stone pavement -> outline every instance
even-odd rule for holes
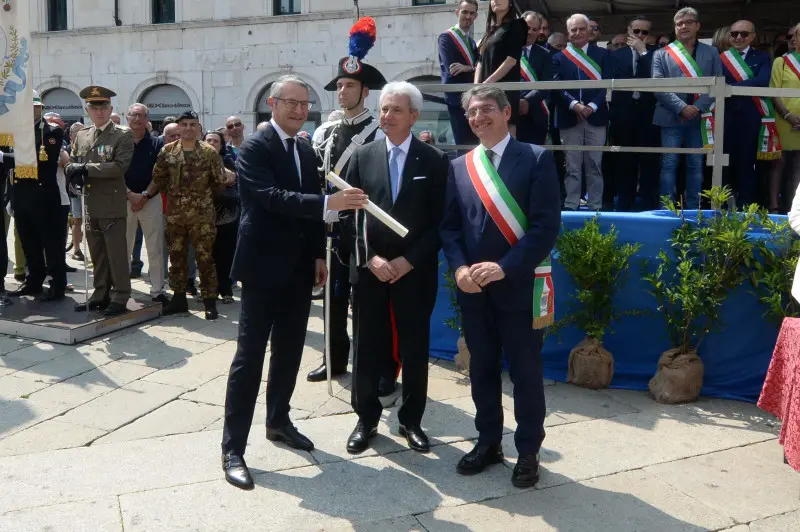
[[[667,406],[654,403],[646,393],[618,390],[591,391],[547,381],[548,414],[541,483],[533,490],[518,490],[509,483],[515,456],[512,433],[514,426],[510,382],[505,378],[506,462],[474,477],[457,476],[454,466],[475,438],[469,383],[450,363],[431,361],[428,408],[423,423],[435,446],[427,456],[410,451],[397,433],[396,408],[386,409],[373,449],[355,458],[345,452],[345,441],[356,420],[349,403],[349,376],[338,380],[329,398],[325,384],[308,384],[303,376],[322,359],[322,307],[314,304],[291,416],[318,448],[310,453],[293,451],[264,440],[265,403],[262,389],[246,456],[258,486],[251,492],[242,492],[225,483],[220,467],[220,443],[226,375],[234,351],[239,304],[219,306],[222,316],[218,322],[205,322],[197,302],[191,315],[165,318],[78,346],[51,345],[0,336],[0,532],[66,531],[77,532],[327,530],[387,531],[544,530],[579,531],[654,531],[713,530],[782,532],[800,530],[800,476],[784,464],[777,440],[778,422],[749,403],[703,399],[693,405]]]

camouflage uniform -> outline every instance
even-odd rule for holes
[[[187,289],[188,270],[187,259],[189,238],[195,249],[197,265],[200,275],[200,289],[204,300],[217,298],[218,280],[212,252],[216,234],[214,196],[217,190],[221,188],[224,178],[220,156],[212,146],[202,141],[196,141],[195,150],[185,155],[180,139],[165,146],[159,154],[153,172],[153,180],[167,198],[166,231],[170,259],[169,284],[175,294],[185,294]]]

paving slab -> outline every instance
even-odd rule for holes
[[[0,440],[0,456],[6,456],[35,453],[43,451],[69,448],[82,446],[102,436],[107,432],[97,429],[60,421],[60,417],[44,421]]]
[[[642,471],[636,471],[604,477],[599,479],[542,490],[528,491],[495,500],[451,508],[441,508],[417,517],[420,522],[429,532],[450,531],[582,531],[637,532],[642,531],[677,532],[714,530],[734,524],[730,519]]]
[[[441,446],[428,455],[407,451],[386,456],[343,461],[255,476],[256,489],[245,494],[220,481],[121,495],[120,502],[126,532],[150,530],[253,530],[253,515],[271,516],[257,524],[260,530],[309,530],[353,526],[359,529],[357,523],[392,519],[435,508],[440,505],[457,505],[489,497],[499,497],[515,491],[509,482],[510,472],[506,469],[491,471],[477,477],[459,477],[453,474],[456,457],[464,451],[450,446]],[[235,507],[246,507],[248,512],[231,512]],[[389,488],[401,496],[391,496],[386,493]]]
[[[374,522],[363,522],[332,527],[324,525],[316,530],[328,532],[427,532],[413,515],[404,517]]]
[[[15,370],[22,370],[54,359],[67,354],[77,352],[77,348],[70,346],[40,342],[0,355],[0,367],[3,367]]]
[[[150,438],[175,434],[182,434],[201,431],[223,415],[224,411],[221,407],[177,399],[120,428],[97,440],[94,444],[102,444],[123,441]]]
[[[120,360],[134,364],[143,365],[159,369],[163,369],[185,360],[191,356],[212,349],[213,345],[208,343],[185,340],[178,337],[161,340],[147,340],[147,347],[128,349]]]
[[[142,381],[135,381],[75,408],[63,416],[62,420],[84,426],[96,428],[110,432],[139,418],[178,397],[185,390],[177,387]]]
[[[782,448],[775,440],[646,468],[645,470],[690,496],[732,517],[740,524],[795,510],[800,509],[800,476],[782,461]]]
[[[228,374],[226,373],[201,385],[196,389],[183,394],[180,398],[184,399],[213,405],[224,406],[227,387]],[[262,385],[257,399],[257,403],[265,403],[265,386]]]
[[[5,401],[23,398],[50,385],[45,382],[17,376],[19,372],[16,373],[0,377],[0,402]]]
[[[610,418],[626,414],[635,413],[640,411],[633,406],[614,400],[602,391],[584,389],[570,384],[556,383],[554,385],[545,387],[545,396],[548,413],[556,414],[566,422],[571,423],[595,419]],[[510,411],[513,411],[513,399],[506,396],[512,406]]]
[[[749,528],[751,532],[797,532],[800,528],[800,511],[794,511],[760,520],[751,522]]]
[[[0,516],[0,528],[5,532],[54,532],[62,530],[68,530],[76,532],[123,532],[118,503],[116,497],[106,497],[98,500],[54,505],[12,512]]]
[[[96,500],[107,496],[209,481],[223,478],[220,463],[221,431],[212,431],[78,448],[2,458],[0,478],[5,493],[13,493],[15,497],[0,497],[0,516],[5,512],[69,502]],[[247,451],[247,461],[262,471],[273,471],[307,466],[314,462],[309,454],[281,448],[262,438],[251,438]],[[193,511],[194,503],[187,506],[186,510]],[[245,512],[251,520],[252,514]]]
[[[60,415],[67,411],[69,407],[62,404],[39,400],[32,398],[21,399],[23,398],[0,402],[0,438],[5,438],[15,433],[42,422]]]
[[[108,355],[102,353],[94,352],[95,356],[88,354],[75,352],[32,366],[22,371],[18,371],[15,376],[21,378],[26,378],[37,381],[53,384],[64,381],[79,375],[93,370],[112,361]]]
[[[24,348],[33,345],[34,341],[10,336],[0,335],[0,356],[7,355],[7,354]]]
[[[150,374],[142,380],[177,386],[187,389],[194,389],[219,376],[228,374],[231,361],[227,355],[209,350],[182,360],[173,365]]]
[[[454,379],[430,376],[429,374],[428,385],[428,400],[438,401],[463,397],[471,397],[471,387],[469,378],[464,376]]]

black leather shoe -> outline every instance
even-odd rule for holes
[[[382,376],[379,381],[378,392],[379,397],[386,397],[394,393],[396,390],[397,385],[396,380],[392,379],[388,379]]]
[[[95,301],[89,300],[87,304],[81,303],[76,304],[74,310],[78,312],[94,311],[103,310],[109,306],[110,302],[109,300]]]
[[[285,443],[290,447],[298,450],[309,451],[314,450],[314,445],[312,441],[298,431],[293,424],[289,423],[288,425],[277,429],[267,427],[266,434],[267,439],[271,441],[277,441]]]
[[[216,298],[206,298],[203,300],[205,308],[205,320],[214,320],[218,319],[218,312],[216,306]]]
[[[116,316],[125,313],[127,310],[127,306],[120,303],[114,302],[110,302],[103,312],[103,315],[107,317]]]
[[[14,274],[14,278],[16,281],[21,283],[25,281],[26,277],[26,275],[24,274]]]
[[[176,293],[170,301],[164,308],[163,313],[164,315],[168,315],[182,313],[187,313],[189,310],[187,298],[185,293]]]
[[[162,294],[164,293],[160,294],[154,298],[152,298],[152,302],[157,303],[161,303],[162,307],[166,307],[169,303],[170,301],[168,297],[164,294]]]
[[[408,444],[411,449],[421,453],[428,453],[430,450],[430,444],[428,438],[420,426],[415,427],[400,425],[399,428],[399,434],[406,438]]]
[[[365,451],[369,446],[369,440],[377,434],[377,426],[367,426],[366,424],[359,420],[354,430],[349,437],[347,443],[347,452],[351,454],[359,454]]]
[[[30,295],[32,296],[36,296],[42,293],[43,290],[41,286],[35,287],[37,286],[28,285],[27,283],[23,283],[18,289],[13,291],[7,292],[8,297],[17,297]]]
[[[226,481],[235,487],[246,490],[252,490],[255,486],[247,466],[242,456],[230,452],[222,455],[222,467],[225,474]]]
[[[42,294],[37,300],[42,303],[53,302],[63,299],[65,296],[65,291],[55,291],[51,289]]]
[[[531,455],[520,456],[514,469],[512,475],[512,483],[515,487],[522,488],[529,488],[535,486],[539,480],[539,454]]]
[[[323,363],[321,366],[313,370],[307,374],[307,381],[312,382],[319,382],[327,380],[327,369],[326,364]],[[347,370],[340,371],[336,371],[332,370],[331,375],[335,377],[345,374]]]
[[[504,458],[501,445],[492,446],[480,445],[476,445],[473,449],[460,460],[457,466],[457,473],[464,475],[473,475],[481,472],[489,465],[502,463]]]
[[[77,268],[69,266],[67,266],[66,265],[65,270],[67,273],[73,273],[77,272]]]
[[[137,279],[141,277],[141,271],[132,269],[130,273],[130,279]]]

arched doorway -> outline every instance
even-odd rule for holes
[[[307,120],[301,129],[312,134],[321,123],[322,110],[321,107],[321,100],[313,88],[310,88],[309,100],[311,104]],[[264,88],[257,99],[256,110],[256,124],[270,120],[272,113],[267,101],[272,83],[268,83]]]
[[[67,129],[72,124],[76,122],[82,122],[84,117],[84,112],[82,103],[79,97],[75,93],[68,89],[59,87],[50,90],[43,94],[42,99],[45,113],[51,112],[58,113],[67,125]]]
[[[444,101],[444,93],[440,92],[423,92],[423,108],[413,130],[415,136],[425,130],[432,131],[437,144],[454,144],[454,138],[451,129],[447,107]],[[438,77],[425,75],[427,76],[420,76],[409,79],[408,82],[415,84],[439,84],[442,80]]]
[[[192,105],[191,100],[184,90],[172,84],[162,84],[149,88],[141,97],[139,101],[148,107],[151,122],[154,130],[161,132],[164,119],[169,116],[177,117],[184,112],[192,109]]]

